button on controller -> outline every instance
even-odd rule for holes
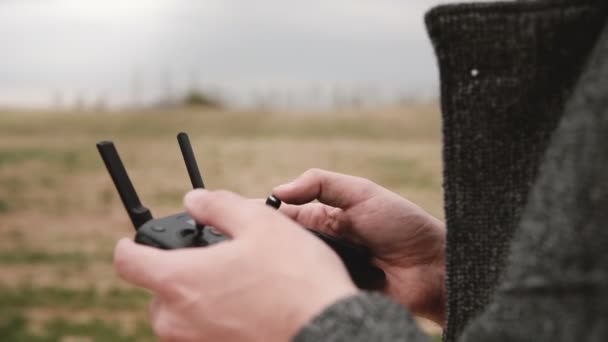
[[[216,228],[208,226],[207,228],[211,234],[215,235],[216,236],[222,236],[222,233],[217,230]]]
[[[153,227],[152,225],[150,229],[156,232],[160,232],[159,233],[167,231],[166,230],[166,228],[162,226],[160,226],[154,225]]]

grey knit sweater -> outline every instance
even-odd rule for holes
[[[605,0],[543,0],[443,6],[434,9],[427,14],[427,26],[436,50],[441,77],[442,109],[444,120],[444,179],[447,228],[447,324],[443,339],[450,341],[608,341],[608,24],[608,7]],[[318,316],[294,338],[298,341],[428,341],[405,309],[379,294],[364,293],[335,303]]]

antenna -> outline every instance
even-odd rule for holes
[[[188,135],[183,132],[177,135],[177,139],[183,156],[184,160],[191,182],[194,189],[203,189],[205,188],[201,174],[197,164],[191,144]]]
[[[145,223],[153,219],[152,215],[149,209],[143,206],[130,180],[118,153],[114,145],[110,140],[97,143],[98,150],[113,181],[125,208],[136,230]]]
[[[197,164],[191,144],[189,138],[187,134],[182,132],[177,135],[177,138],[184,160],[192,185],[193,189],[203,189],[205,188],[201,174]],[[203,233],[204,225],[196,223],[197,233],[201,237]]]

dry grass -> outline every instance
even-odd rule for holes
[[[266,197],[273,186],[289,180],[309,168],[316,167],[367,177],[415,201],[437,216],[442,216],[439,111],[431,105],[412,108],[357,112],[317,113],[272,113],[199,111],[187,109],[167,112],[119,113],[0,113],[0,269],[0,334],[26,340],[45,340],[43,336],[68,336],[116,339],[114,321],[107,313],[112,307],[96,305],[109,292],[130,289],[116,278],[111,268],[111,252],[115,241],[120,237],[132,235],[132,228],[94,147],[97,140],[110,139],[115,141],[141,197],[157,216],[180,211],[183,194],[188,190],[189,182],[174,137],[179,130],[189,132],[207,184],[211,188],[224,188],[252,197]],[[119,308],[121,320],[132,322],[123,335],[125,339],[145,339],[150,337],[143,323],[145,308],[137,293],[130,304]],[[39,304],[11,298],[20,295],[20,289],[27,289],[41,298],[51,297]],[[78,315],[65,314],[76,307]],[[130,299],[130,292],[120,293]]]

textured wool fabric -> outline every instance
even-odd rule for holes
[[[605,13],[595,3],[541,1],[537,2],[504,3],[441,7],[427,14],[427,23],[436,51],[441,74],[444,147],[444,178],[446,223],[448,228],[446,287],[448,291],[446,341],[454,341],[471,319],[488,304],[502,271],[513,235],[550,137],[563,113],[566,102],[604,23]]]
[[[604,31],[587,69],[575,91],[549,147],[520,226],[515,235],[505,276],[492,303],[484,314],[465,331],[464,341],[523,341],[533,337],[535,341],[608,341],[608,45],[608,26]]]
[[[320,315],[295,337],[294,341],[298,342],[321,341],[335,342],[342,341],[356,342],[387,341],[429,342],[430,338],[416,328],[416,324],[411,316],[403,307],[378,294],[366,293],[366,294],[342,300],[330,307]]]
[[[444,337],[446,341],[598,341],[608,339],[606,286],[608,282],[606,254],[603,250],[608,244],[608,49],[608,33],[602,34],[607,14],[606,2],[589,0],[546,0],[441,6],[427,14],[427,26],[436,51],[441,75],[444,148],[445,211],[448,230],[447,255],[447,324]],[[423,339],[405,309],[376,295],[362,294],[336,304],[321,314],[296,337],[300,341],[318,341],[330,336],[332,341],[417,341]]]

